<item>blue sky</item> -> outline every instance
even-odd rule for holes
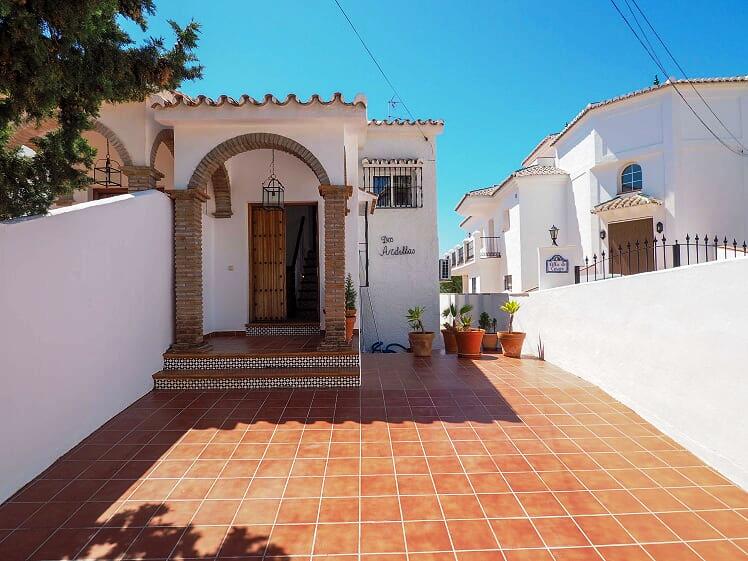
[[[438,142],[439,239],[443,251],[462,239],[454,207],[464,191],[496,183],[519,166],[522,159],[546,133],[557,131],[588,103],[650,85],[657,70],[607,0],[548,1],[544,2],[506,1],[379,0],[375,2],[339,0],[417,118],[444,118],[447,127]],[[205,68],[203,80],[183,85],[188,94],[275,95],[343,92],[348,99],[363,91],[369,99],[369,117],[386,118],[392,93],[331,0],[287,0],[283,2],[250,2],[243,0],[156,0],[157,12],[148,34],[169,36],[164,20],[170,17],[184,24],[192,17],[203,25],[198,55]],[[748,8],[743,0],[683,0],[675,5],[661,0],[638,0],[641,6],[690,76],[720,76],[748,74],[743,41],[748,22]]]

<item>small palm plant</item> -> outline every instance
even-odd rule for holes
[[[416,306],[407,310],[406,319],[410,327],[414,331],[424,332],[423,316],[425,311],[425,308],[421,306]]]
[[[353,280],[350,273],[346,276],[345,283],[345,306],[347,310],[356,311],[356,305],[357,291],[355,290]]]
[[[479,327],[487,332],[490,330],[491,324],[491,319],[488,313],[484,311],[480,314],[479,319]]]
[[[521,306],[517,301],[513,300],[509,300],[500,307],[500,310],[508,314],[509,318],[508,323],[508,332],[511,333],[513,332],[513,322],[514,316],[519,310]]]
[[[473,310],[473,306],[470,304],[465,304],[458,309],[454,303],[452,303],[442,311],[442,317],[446,320],[443,324],[444,328],[448,330],[457,330],[462,323],[461,318]]]

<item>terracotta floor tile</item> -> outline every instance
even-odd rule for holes
[[[529,519],[523,518],[515,519],[497,519],[490,522],[498,540],[500,547],[504,549],[533,548],[539,548],[544,547],[543,542],[533,526]]]
[[[476,493],[498,493],[509,492],[510,488],[501,474],[468,474],[468,478]]]
[[[554,493],[555,497],[571,515],[600,514],[604,514],[608,512],[603,504],[591,493],[587,491],[573,491],[571,492],[562,492]]]
[[[402,496],[400,499],[404,520],[442,520],[443,517],[439,503],[435,496]]]
[[[438,494],[466,494],[474,492],[467,475],[458,474],[433,474],[433,480]]]
[[[519,502],[512,493],[503,493],[501,494],[479,494],[478,499],[484,510],[485,514],[488,518],[504,518],[520,516],[524,516],[525,514]]]
[[[273,524],[280,505],[280,499],[264,499],[250,498],[242,501],[236,515],[235,524],[245,525],[252,524]]]
[[[219,478],[206,497],[209,499],[241,499],[243,498],[251,480],[248,478]]]
[[[485,520],[449,520],[447,524],[454,546],[454,550],[492,549],[496,549],[498,545],[490,527]]]
[[[363,476],[360,478],[361,484],[361,496],[397,495],[397,486],[395,477],[387,475],[374,475],[372,476]]]
[[[552,491],[569,491],[584,490],[587,486],[577,478],[573,473],[597,473],[595,472],[582,472],[560,471],[552,471],[548,472],[540,472],[539,475],[546,487]],[[532,490],[542,490],[540,489],[529,489]]]
[[[286,499],[281,502],[280,507],[276,521],[279,524],[304,523],[316,523],[320,505],[320,499],[316,498],[301,498],[299,499]]]
[[[361,503],[361,521],[401,521],[399,500],[397,496],[384,496],[382,497],[363,497],[360,499]]]
[[[283,497],[288,498],[321,497],[322,493],[323,477],[290,477],[288,481]],[[254,481],[258,481],[256,478]]]
[[[613,514],[636,513],[642,513],[648,511],[632,494],[625,490],[613,490],[611,491],[592,491],[594,497],[606,508]]]
[[[597,547],[598,551],[605,561],[653,561],[647,553],[641,546],[635,545],[629,546],[607,546]]]
[[[280,551],[287,555],[306,555],[311,554],[315,530],[315,525],[309,524],[279,525],[277,523],[272,530],[268,544],[268,548],[273,547],[277,547]]]
[[[553,518],[537,518],[533,519],[533,523],[545,542],[549,547],[570,546],[586,546],[590,543],[570,517],[555,517]]]
[[[687,507],[666,490],[657,488],[659,489],[634,489],[630,491],[633,496],[643,504],[649,510],[653,512],[686,511]]]
[[[359,522],[359,497],[352,497],[350,498],[323,498],[320,507],[319,520],[321,523],[334,522],[342,523],[343,522]]]
[[[325,477],[322,494],[325,497],[355,497],[359,495],[359,476],[333,476],[331,477]]]
[[[691,512],[676,512],[672,513],[659,513],[658,518],[679,537],[683,540],[718,539],[723,537],[719,533],[696,514]],[[748,535],[748,522],[744,521],[745,525],[746,535]],[[700,514],[710,514],[709,510]],[[730,511],[710,511],[712,512],[728,512]],[[734,516],[740,518],[738,514]]]
[[[357,524],[323,524],[317,527],[314,549],[315,561],[317,555],[328,554],[358,553],[359,531]]]
[[[690,508],[695,510],[708,509],[716,509],[725,508],[726,505],[710,494],[706,492],[703,488],[695,487],[682,487],[678,488],[669,488],[668,491],[684,504]]]
[[[361,523],[360,529],[361,533],[361,553],[396,553],[404,551],[403,527],[401,523],[383,522],[385,523]]]
[[[701,561],[701,558],[689,548],[686,544],[678,543],[668,543],[664,544],[649,544],[642,546],[652,557],[656,561]]]
[[[650,514],[630,514],[617,516],[617,519],[638,542],[642,543],[657,542],[676,541],[677,537],[655,516]]]
[[[212,486],[215,480],[205,479],[184,479],[179,481],[171,492],[168,497],[170,499],[204,499]]]
[[[574,520],[588,539],[594,545],[621,545],[634,543],[634,541],[620,524],[611,516],[577,516]]]
[[[748,518],[743,515],[737,513],[729,510],[721,510],[717,511],[702,511],[698,512],[698,516],[707,522],[726,537],[731,538],[748,538]],[[690,539],[699,539],[697,538],[687,538]]]
[[[536,493],[521,493],[516,495],[519,501],[529,516],[558,516],[567,514],[563,506],[555,497],[551,492],[538,492]]]
[[[435,492],[431,476],[427,475],[399,475],[396,477],[398,492],[402,495],[433,495]]]
[[[513,550],[503,551],[506,561],[553,561],[550,551],[543,549],[523,549],[521,550]],[[476,557],[474,561],[481,561],[481,557]]]
[[[440,495],[439,498],[444,514],[447,519],[464,519],[483,518],[483,510],[475,495]]]
[[[536,474],[532,472],[519,472],[515,473],[503,473],[504,477],[511,489],[515,492],[547,491],[548,488],[541,478]]]
[[[440,521],[427,521],[425,522],[405,522],[404,527],[405,527],[406,543],[409,552],[451,551],[452,547],[449,534],[445,523]]]
[[[579,548],[552,549],[551,552],[556,561],[602,561],[602,559],[595,549],[587,547],[583,547]]]
[[[744,561],[748,559],[748,554],[741,551],[738,547],[727,541],[723,540],[721,541],[712,541],[690,542],[688,545],[693,549],[706,561],[722,561],[726,560],[735,561]]]

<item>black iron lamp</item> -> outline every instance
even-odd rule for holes
[[[111,159],[109,146],[109,142],[107,139],[107,148],[106,157],[97,161],[97,164],[94,168],[94,183],[102,186],[106,188],[117,187],[121,187],[121,171],[119,162]]]
[[[262,204],[265,209],[282,209],[284,206],[284,186],[278,179],[275,174],[275,169],[274,150],[273,148],[272,153],[269,177],[262,183]]]
[[[557,240],[559,229],[554,224],[549,230],[550,235],[552,243],[553,246],[557,246]]]

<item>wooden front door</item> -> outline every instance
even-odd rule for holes
[[[285,277],[286,227],[285,212],[281,209],[265,209],[261,206],[253,205],[250,208],[249,233],[250,257],[250,321],[274,321],[286,319],[286,282]]]
[[[610,265],[610,273],[617,275],[627,275],[654,270],[653,241],[654,237],[653,218],[642,219],[612,223],[608,226]],[[635,245],[638,240],[639,246]]]

